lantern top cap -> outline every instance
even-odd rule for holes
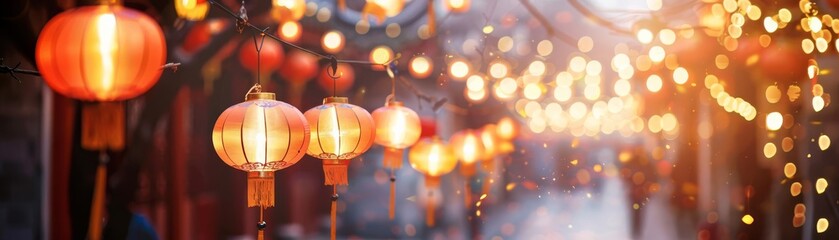
[[[276,100],[276,96],[275,93],[267,92],[257,92],[255,93],[248,93],[246,97],[246,101],[257,100]]]
[[[396,101],[395,100],[387,102],[386,106],[389,106],[400,107],[404,106],[404,103],[400,101]]]
[[[348,103],[348,98],[346,97],[328,97],[323,99],[323,104],[334,103]]]

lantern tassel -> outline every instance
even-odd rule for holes
[[[259,206],[260,208],[273,207],[275,203],[274,184],[274,172],[268,171],[260,171],[258,172],[248,172],[248,207],[255,207]]]
[[[94,193],[91,205],[90,214],[90,220],[88,234],[88,239],[93,240],[97,240],[101,239],[102,219],[105,201],[105,194],[107,175],[107,163],[108,159],[106,154],[103,150],[100,154],[99,163],[97,167],[95,179]]]
[[[436,19],[434,5],[434,1],[429,0],[428,3],[428,10],[427,8],[428,14],[428,24],[427,22],[429,36],[437,35],[435,34],[436,28]]]
[[[398,169],[402,167],[403,161],[403,155],[404,149],[390,148],[385,148],[384,155],[384,159],[383,163],[384,167],[394,169]]]
[[[471,197],[472,194],[469,179],[468,181],[468,177],[466,181],[465,180],[464,193],[464,198],[465,206],[468,208],[470,208],[471,202],[472,202]]]
[[[395,175],[393,171],[395,170],[391,169],[390,187],[389,204],[389,219],[392,220],[395,218],[395,186],[396,188],[395,182],[396,180]]]
[[[335,240],[336,238],[336,231],[337,209],[337,204],[338,198],[337,189],[337,185],[333,185],[333,193],[331,201],[330,226],[330,238],[331,240]]]
[[[124,105],[120,102],[101,102],[93,104],[85,104],[82,109],[82,128],[81,145],[83,149],[90,150],[103,150],[107,149],[116,150],[122,150],[124,147],[124,128],[125,124]]]
[[[426,212],[426,225],[432,228],[435,224],[435,205],[433,197],[433,191],[429,190],[428,193],[428,198]]]
[[[348,185],[348,176],[347,178],[348,164],[347,166],[348,161],[341,160],[337,163],[330,163],[324,162],[323,167],[325,179],[325,185]]]

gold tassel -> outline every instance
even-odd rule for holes
[[[348,178],[347,173],[349,160],[323,160],[323,168],[325,176],[325,185],[348,185]]]
[[[256,172],[248,172],[248,207],[256,207],[258,206],[262,208],[269,207],[273,207],[275,203],[274,184],[274,172],[270,171],[260,171]]]
[[[90,218],[88,234],[88,240],[97,240],[101,239],[102,222],[105,200],[105,195],[107,175],[107,157],[104,152],[101,152],[99,164],[96,171],[95,183],[93,197],[90,212]]]
[[[429,36],[433,36],[436,35],[436,19],[435,15],[434,2],[433,0],[429,0],[428,3],[428,24],[427,22]]]
[[[472,203],[471,196],[472,195],[469,178],[467,178],[466,182],[465,180],[464,195],[464,199],[466,208],[470,208],[471,206],[471,201]]]
[[[335,240],[336,238],[336,231],[337,209],[337,204],[338,198],[337,189],[337,185],[333,185],[333,192],[331,205],[330,222],[330,238],[331,240]]]
[[[389,206],[389,219],[392,220],[395,218],[395,183],[396,179],[392,169],[391,172],[390,185]]]
[[[427,209],[426,216],[426,225],[432,228],[435,224],[435,205],[433,195],[433,191],[429,190],[428,193],[428,197],[426,211]]]
[[[264,240],[264,230],[260,230],[262,229],[258,230],[257,239],[258,240]]]
[[[115,150],[122,150],[125,144],[124,135],[125,118],[124,113],[124,106],[122,102],[100,102],[93,104],[84,104],[82,111],[82,128],[81,145],[83,149],[90,150],[104,150],[108,149]]]
[[[403,153],[404,149],[390,148],[385,148],[384,155],[384,159],[383,164],[385,168],[398,169],[402,167],[403,161]]]

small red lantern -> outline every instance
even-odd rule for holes
[[[257,45],[261,44],[261,50],[257,53],[257,48],[251,40],[246,40],[240,49],[239,55],[239,59],[243,67],[244,67],[255,74],[259,71],[260,78],[265,78],[270,74],[265,74],[282,65],[284,62],[285,55],[282,46],[278,42],[271,39],[267,39],[263,40],[257,39]],[[265,82],[264,79],[259,79],[258,82]],[[261,65],[261,70],[258,69],[259,65]]]
[[[297,50],[293,50],[286,56],[287,58],[279,69],[279,73],[282,78],[290,84],[289,92],[291,105],[300,106],[302,99],[302,95],[305,90],[305,86],[308,81],[317,76],[319,67],[317,57],[308,53]]]

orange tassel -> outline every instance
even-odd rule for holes
[[[106,159],[105,153],[101,153],[100,162],[97,168],[95,182],[94,193],[91,205],[90,216],[90,220],[88,234],[88,240],[97,240],[101,239],[102,219],[105,201],[105,194],[107,174]]]
[[[383,164],[385,168],[398,169],[402,167],[403,161],[403,153],[404,149],[389,148],[385,148]]]
[[[324,160],[323,168],[325,176],[325,185],[348,185],[348,178],[347,173],[349,160]]]
[[[330,222],[331,226],[330,233],[330,238],[331,240],[335,240],[336,238],[336,231],[337,209],[337,204],[338,198],[337,189],[337,185],[333,185],[333,192],[331,205]]]
[[[472,191],[471,193],[470,183],[468,179],[468,177],[465,184],[464,193],[464,199],[466,208],[470,208],[471,202],[472,202],[471,197]]]
[[[81,144],[83,149],[90,150],[104,150],[108,149],[115,150],[122,150],[125,144],[124,137],[125,116],[124,115],[124,105],[120,102],[101,102],[93,104],[84,104],[82,111],[82,129]]]
[[[433,191],[429,190],[428,194],[428,198],[426,210],[427,210],[426,215],[426,222],[427,226],[432,227],[435,225],[435,205],[433,197]]]
[[[269,207],[273,207],[275,203],[274,184],[274,172],[268,171],[262,171],[258,172],[248,172],[248,207],[254,207],[258,206],[262,208]]]
[[[264,230],[258,230],[257,239],[258,240],[264,240]]]
[[[390,182],[389,209],[389,219],[392,220],[395,218],[395,176],[391,176]]]

